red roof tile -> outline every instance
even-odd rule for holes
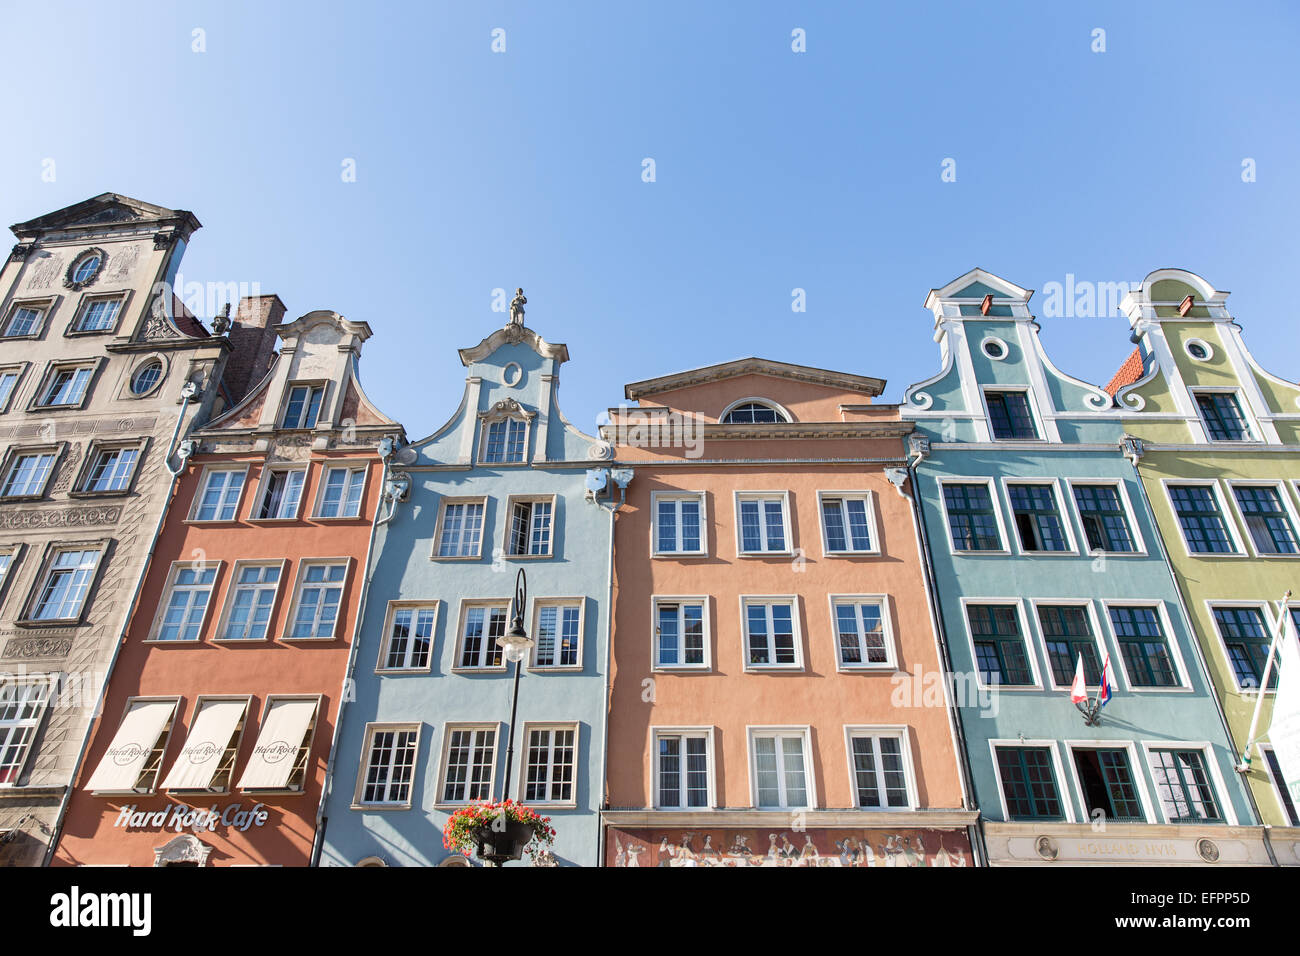
[[[1121,388],[1132,384],[1140,379],[1143,374],[1143,360],[1140,348],[1135,348],[1105,387],[1106,391],[1114,397]]]

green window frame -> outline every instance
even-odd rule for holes
[[[1230,535],[1214,489],[1207,485],[1170,485],[1169,490],[1170,498],[1190,553],[1239,553]]]
[[[1031,686],[1035,683],[1026,645],[1021,629],[1019,614],[1015,605],[991,604],[970,604],[965,609],[972,639],[976,664],[982,680],[990,686]]]
[[[1246,689],[1257,689],[1260,684],[1272,644],[1272,636],[1262,613],[1258,607],[1216,607],[1212,609],[1214,620],[1239,687]],[[1271,672],[1267,690],[1276,690],[1278,672],[1276,666]]]
[[[1273,486],[1249,486],[1233,486],[1233,492],[1257,552],[1262,555],[1293,555],[1300,553],[1295,530],[1277,488]]]
[[[985,398],[988,408],[991,428],[994,439],[1005,440],[1015,440],[1038,439],[1039,435],[1030,406],[1027,392],[1020,390],[1008,391],[986,391]]]
[[[1146,822],[1129,758],[1128,750],[1119,748],[1075,748],[1073,754],[1085,807],[1091,820],[1096,811],[1101,810],[1106,820],[1118,822]]]
[[[997,758],[997,766],[1009,820],[1065,820],[1065,815],[1050,747],[1007,747],[997,746],[995,750]]]
[[[1003,547],[993,502],[988,485],[981,483],[944,483],[942,487],[952,547],[954,551],[1001,551]]]
[[[1100,687],[1101,665],[1087,607],[1075,605],[1038,605],[1037,612],[1054,682],[1057,686],[1068,686],[1073,682],[1077,659],[1082,654],[1086,684]]]
[[[1126,668],[1130,683],[1136,687],[1168,687],[1181,686],[1157,608],[1146,606],[1111,606],[1109,616]]]
[[[1196,403],[1203,423],[1211,439],[1217,441],[1252,441],[1253,437],[1241,409],[1237,396],[1229,392],[1206,392],[1195,395]]]
[[[1101,484],[1081,484],[1073,486],[1073,493],[1090,550],[1119,553],[1130,553],[1136,550],[1135,541],[1117,485]]]
[[[1007,484],[1008,495],[1021,550],[1027,552],[1063,552],[1069,550],[1069,543],[1053,485],[1047,484]]]

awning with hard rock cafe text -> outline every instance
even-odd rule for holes
[[[238,784],[241,789],[275,789],[287,786],[302,741],[316,711],[318,699],[283,699],[274,701],[265,715],[253,753]]]
[[[167,700],[138,700],[132,703],[108,749],[87,785],[90,790],[103,791],[125,791],[132,790],[159,737],[171,718],[177,703],[175,699]]]
[[[235,700],[208,700],[203,702],[195,717],[182,750],[161,786],[165,789],[203,789],[209,787],[249,702],[245,699]]]

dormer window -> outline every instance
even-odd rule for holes
[[[529,426],[536,413],[526,410],[511,398],[493,404],[492,409],[479,414],[482,422],[479,459],[482,464],[519,464],[526,461]]]
[[[304,384],[291,386],[280,427],[287,429],[310,429],[315,428],[325,388],[321,385],[308,385]]]
[[[720,420],[722,424],[788,423],[790,420],[789,416],[774,404],[759,400],[747,400],[733,406],[724,412]]]

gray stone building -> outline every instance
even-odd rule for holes
[[[273,327],[285,312],[277,297],[265,296],[242,300],[234,320],[214,323],[221,335],[210,334],[171,290],[190,236],[201,226],[195,215],[108,193],[11,227],[18,240],[0,274],[0,866],[42,864],[106,678],[125,629],[168,500],[187,431],[238,401],[264,374],[273,356]]]

